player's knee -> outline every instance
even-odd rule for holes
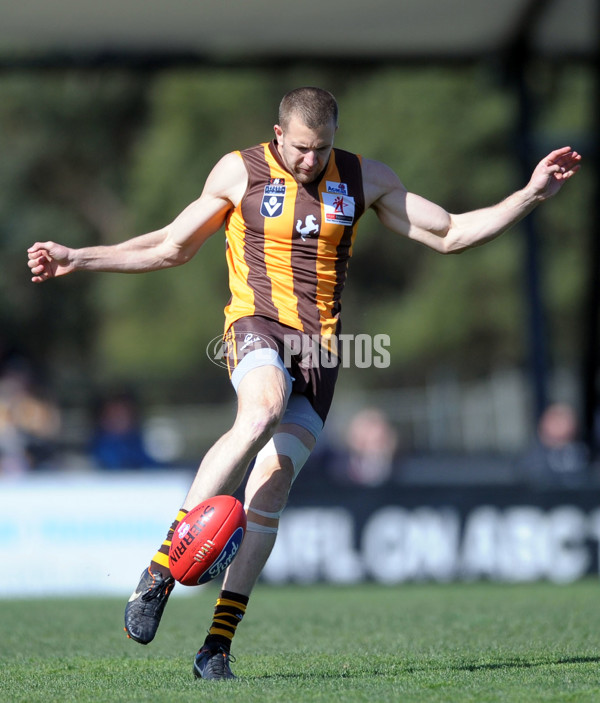
[[[260,409],[258,415],[258,422],[261,432],[261,436],[270,438],[281,421],[285,408],[284,404],[277,402],[263,404]]]
[[[275,399],[272,400],[264,400],[255,404],[251,408],[243,410],[238,416],[236,423],[238,431],[249,444],[262,446],[271,438],[282,418],[285,407],[283,403]]]
[[[255,369],[245,377],[238,389],[238,420],[244,425],[249,427],[254,438],[270,437],[283,416],[289,396],[289,392],[282,374],[278,368],[267,366]]]
[[[260,466],[262,462],[275,459],[279,466],[287,468],[286,474],[289,478],[289,487],[293,483],[310,455],[311,449],[295,434],[283,431],[278,431],[265,445],[260,451],[256,458],[256,465]]]

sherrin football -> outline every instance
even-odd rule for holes
[[[189,511],[177,527],[173,536],[169,552],[169,564],[172,576],[179,582],[188,586],[201,585],[215,578],[227,568],[237,554],[246,530],[246,514],[240,501],[230,495],[219,495],[205,501]]]

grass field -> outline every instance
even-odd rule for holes
[[[184,701],[286,703],[320,701],[350,703],[356,701],[382,702],[553,701],[600,701],[600,585],[594,580],[567,586],[474,584],[335,587],[259,587],[252,598],[246,619],[240,626],[233,651],[238,658],[232,669],[241,679],[231,682],[196,681],[191,674],[192,659],[204,636],[216,594],[215,586],[200,589],[192,598],[172,598],[155,641],[145,648],[127,639],[122,630],[123,599],[0,600],[1,632],[0,702],[5,703]]]

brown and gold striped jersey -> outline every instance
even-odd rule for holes
[[[325,170],[316,182],[300,185],[284,166],[275,143],[271,141],[239,152],[248,172],[248,185],[241,202],[231,213],[226,224],[227,252],[231,298],[226,308],[226,329],[239,318],[254,315],[264,316],[309,334],[327,337],[336,332],[341,308],[341,297],[358,222],[364,211],[364,198],[360,156],[338,149],[333,149]]]

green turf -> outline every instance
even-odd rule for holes
[[[123,600],[106,599],[0,600],[1,631],[0,636],[0,701],[9,703],[179,701],[283,703],[322,701],[327,702],[469,702],[600,701],[600,597],[597,580],[567,586],[474,584],[337,587],[259,587],[252,598],[246,619],[239,629],[233,649],[239,660],[232,667],[241,679],[233,682],[195,681],[191,674],[191,661],[209,622],[216,591],[214,585],[200,589],[192,598],[172,598],[156,640],[146,648],[126,639],[122,630]]]

